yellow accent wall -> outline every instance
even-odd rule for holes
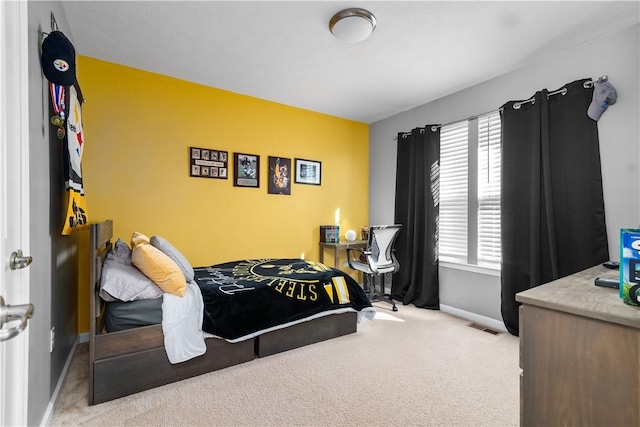
[[[304,253],[306,259],[319,260],[319,224],[334,224],[335,210],[340,209],[341,239],[347,229],[359,230],[368,223],[368,183],[369,129],[368,125],[192,83],[83,56],[78,56],[78,80],[86,101],[82,109],[85,138],[82,166],[88,213],[90,223],[113,218],[115,236],[129,242],[133,231],[165,237],[184,254],[194,267],[241,259],[259,257],[299,257]],[[310,159],[322,162],[321,186],[292,183],[291,195],[268,195],[268,156]],[[229,151],[229,179],[190,178],[189,150],[191,146]],[[233,156],[235,152],[260,155],[260,188],[233,187]],[[80,279],[78,329],[81,333],[89,330],[88,249],[88,231],[80,240]],[[326,251],[325,263],[332,259],[332,254]]]

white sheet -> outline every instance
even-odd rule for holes
[[[162,325],[164,336],[164,345],[169,361],[173,364],[183,362],[204,354],[206,350],[202,328],[204,304],[200,290],[194,281],[188,283],[184,297],[179,297],[171,294],[165,293],[163,297],[163,308]]]
[[[360,323],[364,319],[373,320],[376,316],[376,310],[372,307],[367,307],[358,312],[352,308],[342,308],[318,313],[305,318],[264,329],[255,332],[235,339],[225,339],[228,343],[237,343],[273,331],[286,328],[298,324],[329,315],[340,314],[348,312],[357,312],[357,323]],[[220,337],[204,332],[205,337],[208,338],[224,339]]]

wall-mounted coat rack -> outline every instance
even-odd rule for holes
[[[51,22],[50,27],[51,25],[51,31],[59,31],[58,26],[56,21],[55,16],[53,12],[51,12]]]

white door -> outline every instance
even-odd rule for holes
[[[28,66],[28,35],[27,2],[0,1],[0,262],[0,295],[4,298],[5,308],[1,311],[7,321],[7,309],[11,318],[29,303],[29,268],[10,269],[11,253],[22,250],[26,258],[29,254],[29,175]],[[27,425],[27,419],[29,326],[24,331],[10,339],[0,342],[0,426]],[[17,326],[23,324],[18,320],[11,320],[0,329],[0,337],[9,337],[7,330],[14,331]]]

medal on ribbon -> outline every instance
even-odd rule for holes
[[[60,116],[56,115],[55,115],[50,118],[50,122],[55,126],[57,127],[61,127],[64,125],[64,121]]]
[[[65,133],[64,127],[63,129],[65,118],[65,87],[63,86],[50,83],[50,89],[52,104],[53,109],[56,114],[50,118],[51,123],[58,128],[56,134],[58,139],[63,140]]]

